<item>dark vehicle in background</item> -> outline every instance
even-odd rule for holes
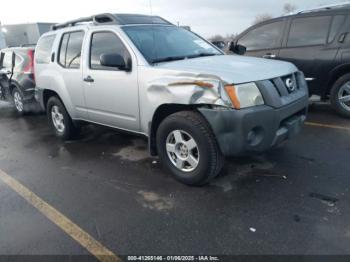
[[[223,50],[226,48],[226,44],[225,41],[212,41],[211,43],[220,49]]]
[[[32,106],[36,104],[34,96],[35,85],[34,70],[34,53],[35,45],[32,46],[7,48],[0,51],[1,56],[0,65],[0,97],[1,99],[13,102],[17,111],[21,115],[31,110]]]
[[[319,95],[324,100],[330,99],[332,105],[337,112],[346,117],[350,117],[350,7],[350,3],[318,7],[310,10],[306,10],[260,23],[251,27],[239,35],[231,45],[230,50],[236,53],[243,53],[238,51],[245,47],[246,49],[245,55],[265,58],[282,60],[294,63],[305,75],[311,94]]]

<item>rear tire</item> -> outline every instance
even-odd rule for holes
[[[346,74],[337,80],[333,86],[331,91],[330,98],[332,107],[334,108],[337,113],[345,117],[350,118],[350,74]]]
[[[57,97],[53,96],[48,100],[47,107],[47,113],[48,121],[50,126],[54,131],[56,136],[64,140],[69,140],[73,138],[78,134],[79,130],[79,129],[74,126],[73,122],[61,100]]]
[[[160,125],[157,132],[157,148],[160,159],[164,167],[171,172],[175,179],[185,184],[195,186],[200,186],[205,184],[218,175],[223,166],[224,160],[222,155],[219,149],[214,135],[208,123],[201,114],[193,111],[182,111],[168,116]]]
[[[21,91],[16,87],[15,87],[12,92],[13,103],[14,103],[16,111],[21,116],[25,114],[26,110],[25,106],[26,106],[24,101],[24,97]]]

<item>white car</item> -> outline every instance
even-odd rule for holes
[[[39,41],[35,54],[36,98],[47,112],[49,122],[58,137],[69,139],[77,132],[80,121],[90,122],[128,131],[148,137],[150,154],[154,156],[158,155],[162,163],[179,181],[191,185],[201,185],[218,175],[222,167],[224,156],[235,156],[245,153],[266,150],[299,133],[307,115],[308,97],[307,86],[303,75],[293,64],[262,59],[226,55],[213,45],[194,33],[176,26],[157,16],[122,14],[103,14],[72,21],[54,26],[53,30],[43,35]]]

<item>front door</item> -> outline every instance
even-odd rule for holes
[[[278,57],[280,48],[281,47],[284,29],[286,23],[286,19],[282,19],[272,22],[268,22],[254,27],[245,33],[238,39],[237,44],[245,46],[247,49],[246,55],[248,56],[268,58],[269,59],[275,59]]]
[[[104,31],[94,30],[89,33],[89,51],[86,55],[86,61],[83,72],[84,88],[86,107],[88,111],[88,117],[90,121],[101,124],[131,131],[139,131],[140,127],[139,118],[138,88],[136,59],[120,38],[117,32],[111,31]],[[103,54],[117,54],[122,56],[126,63],[131,63],[131,70],[123,70],[113,67],[108,67],[101,65],[100,59]]]

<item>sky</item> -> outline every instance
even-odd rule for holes
[[[126,0],[100,0],[94,1],[84,0],[60,0],[56,2],[51,0],[34,0],[30,1],[26,0],[12,0],[10,1],[3,1],[0,5],[0,21],[3,25],[8,24],[39,22],[62,22],[85,16],[101,13],[131,13],[152,14],[161,16],[175,24],[186,25],[190,26],[193,31],[205,37],[210,37],[217,34],[225,35],[230,34],[239,33],[248,27],[252,25],[255,17],[260,14],[269,14],[276,17],[282,15],[284,4],[288,2],[302,9],[340,2],[345,2],[340,0],[241,0],[237,1],[233,0]]]

